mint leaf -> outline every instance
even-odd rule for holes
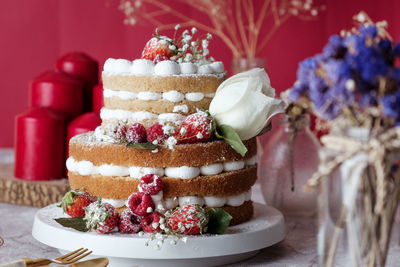
[[[242,156],[246,155],[247,149],[243,143],[239,136],[233,128],[227,125],[219,125],[216,130],[215,133],[216,137],[224,140],[231,145],[232,148]]]
[[[257,136],[260,136],[268,132],[272,129],[272,123],[270,122],[267,126],[263,128]]]
[[[143,149],[152,150],[157,149],[158,146],[151,143],[135,143],[131,142],[126,144],[126,147],[130,147],[138,149]]]
[[[224,210],[220,208],[213,208],[208,211],[209,218],[207,233],[214,234],[222,234],[225,232],[229,225],[231,220],[232,220],[232,216]]]
[[[83,218],[85,217],[73,217],[71,218],[58,218],[54,219],[55,221],[65,227],[72,228],[78,231],[85,232],[89,231],[86,225],[86,221]]]

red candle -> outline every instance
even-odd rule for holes
[[[30,82],[29,106],[34,107],[38,106],[49,107],[63,115],[69,120],[70,120],[82,113],[82,103],[83,99],[82,95],[83,86],[81,81],[64,73],[55,71],[48,71],[36,77]]]
[[[87,132],[96,130],[94,129],[101,124],[101,120],[99,114],[94,112],[88,112],[76,118],[68,124],[67,136],[67,140],[69,143],[70,138],[71,138],[76,135]]]
[[[93,88],[93,95],[92,110],[95,112],[100,113],[101,108],[105,105],[104,104],[103,89],[102,84],[100,84]]]
[[[83,82],[84,86],[84,111],[91,111],[92,97],[92,91],[94,86],[98,84],[98,63],[87,55],[83,53],[77,52],[71,52],[58,59],[56,63],[56,69],[57,69],[79,79]]]
[[[62,178],[64,173],[64,157],[65,123],[64,117],[58,114],[49,108],[43,107],[33,107],[20,114],[16,118],[15,149],[15,169],[14,171],[15,177],[26,180],[48,180]]]

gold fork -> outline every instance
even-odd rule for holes
[[[46,265],[51,263],[64,264],[70,264],[75,262],[87,256],[92,253],[92,251],[88,251],[88,249],[81,248],[66,254],[55,259],[47,259],[43,258],[35,259],[24,259],[24,261],[27,267],[39,266]]]

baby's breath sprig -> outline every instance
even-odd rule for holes
[[[190,62],[202,64],[214,61],[213,57],[209,57],[209,52],[208,45],[209,47],[209,42],[212,38],[212,36],[209,32],[205,35],[194,38],[198,31],[196,27],[192,27],[190,30],[188,29],[183,30],[180,36],[177,38],[178,32],[182,27],[178,24],[174,28],[175,30],[171,41],[175,47],[169,47],[176,55],[169,59],[176,61],[180,63],[185,62]],[[157,31],[155,37],[160,36]]]
[[[155,243],[154,249],[159,250],[160,250],[165,242],[169,239],[171,245],[177,245],[179,241],[184,242],[182,243],[187,243],[188,239],[188,237],[186,236],[170,230],[169,228],[165,228],[162,232],[156,233],[151,233],[149,234],[149,238],[145,241],[145,245],[146,247],[150,246],[151,243]],[[137,234],[141,237],[142,237],[146,234],[142,231]]]

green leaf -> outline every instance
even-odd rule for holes
[[[219,125],[216,130],[215,134],[217,138],[223,139],[230,144],[232,148],[242,156],[246,155],[247,149],[243,143],[239,136],[233,128],[227,125]]]
[[[209,217],[208,228],[207,233],[214,234],[222,234],[225,232],[229,225],[231,220],[232,220],[232,216],[224,210],[219,208],[211,208],[208,213]]]
[[[84,217],[73,217],[71,218],[58,218],[54,219],[55,221],[65,227],[72,228],[78,231],[85,232],[89,231],[86,225],[86,220],[85,222]]]
[[[267,126],[263,128],[257,136],[260,136],[268,132],[272,129],[272,123],[270,122]]]
[[[135,143],[131,142],[126,144],[126,147],[130,147],[138,149],[142,149],[151,150],[157,149],[158,146],[154,144],[150,143]]]
[[[76,192],[72,190],[68,192],[64,195],[64,196],[61,202],[58,206],[58,207],[62,207],[64,213],[66,212],[66,208],[74,203],[74,197],[76,196]]]

